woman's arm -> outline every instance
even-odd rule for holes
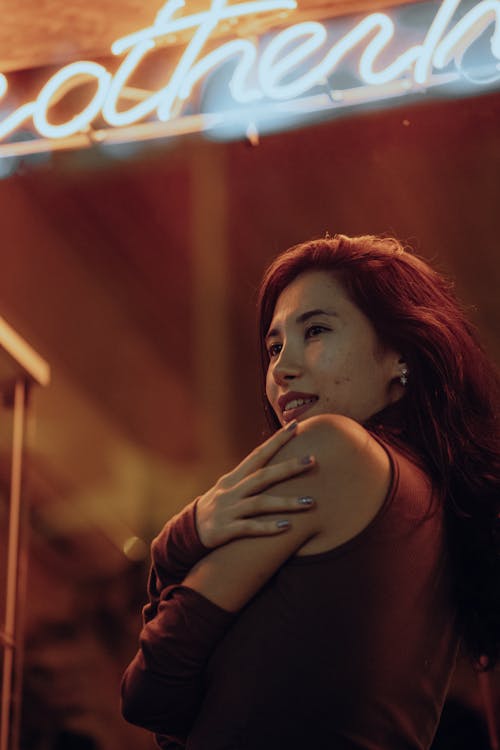
[[[203,544],[198,533],[196,522],[196,506],[199,498],[197,498],[169,520],[151,544],[151,565],[148,581],[148,602],[143,610],[143,625],[153,619],[157,614],[162,590],[176,583],[181,583],[188,572],[210,549]]]
[[[186,576],[183,583],[227,611],[236,613],[254,596],[287,559],[312,538],[319,535],[328,540],[328,547],[332,548],[356,535],[371,521],[381,507],[390,485],[390,464],[386,452],[360,425],[347,418],[336,415],[323,415],[306,420],[300,424],[296,438],[281,449],[272,461],[280,461],[307,453],[315,456],[317,465],[306,475],[296,476],[280,483],[279,492],[283,496],[313,495],[317,506],[307,514],[291,517],[291,528],[277,538],[264,537],[237,539],[217,548],[196,564]]]
[[[195,592],[180,585],[188,571],[211,550],[201,542],[196,523],[196,498],[166,523],[151,545],[151,564],[148,581],[148,602],[143,609],[143,627],[140,637],[140,648],[123,676],[121,687],[123,716],[129,721],[159,734],[169,732],[157,739],[159,747],[177,749],[183,746],[198,710],[201,698],[200,676],[206,659],[207,637],[210,650],[232,619]],[[181,650],[182,641],[191,641],[191,658],[187,665]]]
[[[233,539],[249,536],[277,535],[283,532],[267,514],[276,513],[302,512],[310,510],[312,506],[298,503],[297,499],[269,494],[265,490],[273,484],[293,475],[307,471],[311,468],[296,461],[287,461],[275,466],[270,473],[266,466],[276,453],[295,436],[297,426],[296,422],[277,432],[245,458],[233,471],[219,479],[215,485],[202,496],[197,498],[167,522],[158,536],[154,539],[151,547],[152,563],[148,585],[149,602],[143,612],[146,622],[154,617],[162,589],[174,583],[180,583],[194,564],[210,551]]]
[[[306,510],[304,506],[265,493],[265,489],[284,478],[310,469],[296,460],[269,468],[265,464],[294,434],[294,428],[279,431],[257,448],[231,472],[223,477],[203,497],[194,501],[168,522],[152,544],[152,564],[148,587],[149,600],[143,611],[143,628],[141,632],[139,650],[124,674],[122,682],[122,714],[131,722],[180,741],[187,735],[198,710],[203,690],[201,680],[202,671],[210,653],[232,621],[233,616],[194,590],[179,584],[190,567],[210,550],[201,539],[199,531],[200,526],[205,540],[215,547],[229,539],[247,534],[282,534],[275,524],[264,518],[253,518],[274,510]],[[197,518],[198,500],[204,501],[202,519]]]
[[[155,569],[158,583],[161,589],[173,583],[181,582],[187,573],[199,559],[209,552],[210,548],[204,545],[198,533],[196,522],[196,507],[200,498],[198,496],[167,522],[152,542],[151,549],[152,564]]]
[[[185,577],[182,585],[171,586],[162,591],[156,616],[145,625],[141,634],[141,648],[126,672],[123,683],[123,712],[127,719],[160,734],[179,737],[188,735],[203,696],[203,668],[211,653],[230,625],[235,615],[255,594],[287,559],[313,536],[334,530],[342,537],[359,530],[370,521],[382,503],[388,487],[390,470],[385,452],[360,426],[344,418],[324,415],[301,423],[299,435],[278,452],[273,462],[308,453],[317,456],[317,465],[305,475],[279,482],[279,491],[281,496],[313,495],[318,502],[309,513],[288,516],[292,526],[281,535],[237,539],[221,546],[205,555]]]
[[[140,648],[124,674],[121,687],[123,716],[128,721],[156,733],[166,735],[182,742],[187,736],[199,709],[203,694],[202,673],[206,662],[215,644],[222,638],[235,616],[225,611],[199,593],[182,585],[176,584],[163,590],[155,617],[145,624],[140,635]]]
[[[244,582],[245,599],[249,599],[249,583],[251,579],[253,594],[261,587],[272,573],[271,564],[276,568],[317,531],[318,516],[309,513],[298,515],[287,532],[276,537],[237,539],[206,554],[187,575],[182,584],[175,583],[158,590],[154,566],[150,576],[150,602],[144,609],[144,626],[140,635],[140,648],[125,672],[122,682],[122,713],[126,720],[181,743],[186,739],[200,708],[203,697],[203,669],[214,647],[223,637],[236,615],[220,606],[216,601],[220,597],[217,578],[230,554],[231,570],[225,570],[222,583],[225,594],[238,590]],[[209,589],[210,598],[196,586]],[[267,542],[260,551],[258,542]]]

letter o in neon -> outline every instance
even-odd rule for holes
[[[88,126],[101,110],[108,91],[112,76],[104,67],[96,63],[88,61],[80,61],[66,66],[57,72],[45,85],[40,92],[35,103],[33,118],[34,125],[41,135],[48,138],[63,138],[82,131]],[[46,118],[52,101],[58,92],[62,95],[80,83],[82,78],[93,77],[98,81],[98,88],[91,102],[77,115],[67,122],[57,125],[50,124]],[[71,83],[70,82],[72,78],[76,79]]]

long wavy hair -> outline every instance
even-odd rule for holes
[[[262,393],[267,420],[272,430],[281,426],[265,395],[265,379],[269,358],[264,342],[278,297],[285,287],[305,270],[334,271],[353,301],[372,323],[381,343],[404,355],[410,374],[405,394],[398,404],[400,423],[399,438],[419,455],[440,492],[446,515],[459,627],[464,649],[478,670],[492,669],[500,660],[500,432],[498,414],[500,388],[498,375],[479,343],[475,328],[467,319],[464,309],[454,295],[452,283],[395,239],[370,235],[354,237],[337,236],[300,243],[279,255],[268,268],[261,283],[258,301],[262,373]],[[384,430],[384,418],[368,420],[365,424],[376,430]]]

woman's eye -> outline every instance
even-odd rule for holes
[[[309,327],[308,327],[306,331],[306,337],[314,336],[324,331],[329,330],[323,326],[319,325],[314,325]]]
[[[268,353],[270,358],[271,358],[278,355],[281,349],[280,350],[281,344],[272,344],[268,349]]]

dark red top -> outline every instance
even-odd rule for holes
[[[433,501],[432,485],[424,472],[404,453],[379,439],[388,452],[392,469],[391,486],[383,506],[371,523],[357,537],[325,553],[290,558],[237,615],[232,615],[181,583],[186,572],[207,552],[195,530],[195,501],[166,525],[153,544],[153,566],[150,579],[150,602],[145,608],[140,650],[125,673],[122,692],[124,717],[157,733],[161,747],[193,750],[426,750],[432,742],[454,665],[458,644],[455,630],[441,504]]]

